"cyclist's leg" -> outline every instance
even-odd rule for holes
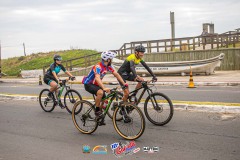
[[[44,76],[44,82],[48,85],[50,86],[50,92],[48,96],[51,97],[51,96],[56,89],[57,89],[57,85],[56,81],[55,81],[52,79],[48,77]]]
[[[95,101],[96,111],[99,111],[100,109],[101,104],[100,106],[100,104],[103,96],[104,98],[105,96],[105,95],[103,91],[100,87],[93,84],[84,84],[85,90],[92,94],[96,95],[96,97]]]

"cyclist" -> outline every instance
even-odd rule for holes
[[[119,69],[118,72],[124,80],[125,83],[127,81],[125,80],[132,81],[136,81],[139,83],[136,85],[136,89],[141,87],[141,81],[144,81],[144,79],[136,74],[135,66],[141,63],[143,67],[144,66],[147,71],[152,75],[153,79],[151,80],[156,81],[157,81],[157,77],[154,75],[152,71],[148,66],[143,60],[142,58],[143,58],[145,50],[145,47],[141,45],[135,47],[135,53],[129,55],[126,59],[122,65]],[[133,96],[133,99],[130,101],[135,101],[135,97],[137,93],[136,91],[132,96]]]
[[[126,86],[123,88],[127,88],[128,86],[128,84],[124,82],[124,81],[118,73],[114,70],[113,66],[111,66],[112,59],[116,56],[116,53],[115,52],[107,51],[106,52],[102,52],[101,55],[102,61],[93,66],[89,74],[83,78],[82,83],[84,84],[85,90],[92,94],[94,94],[96,95],[95,104],[96,108],[95,113],[96,117],[98,118],[102,117],[102,105],[104,104],[100,104],[102,97],[105,97],[105,95],[104,91],[108,93],[110,93],[110,89],[104,86],[102,80],[103,78],[106,74],[108,72],[112,73],[123,86]],[[125,102],[127,101],[128,93],[126,89],[124,89],[124,94],[123,101]],[[104,125],[105,125],[104,121],[103,124]]]
[[[57,75],[60,71],[61,70],[65,72],[69,77],[69,79],[74,80],[75,80],[75,78],[71,73],[67,71],[63,65],[61,64],[62,58],[60,55],[55,54],[53,58],[54,62],[55,63],[52,63],[44,76],[44,82],[48,85],[50,86],[50,92],[48,94],[48,98],[50,99],[54,98],[52,97],[54,90],[56,93],[57,96],[58,94],[57,88],[60,81],[60,80]],[[58,105],[62,108],[65,108],[65,106],[61,103]]]

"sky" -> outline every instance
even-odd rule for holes
[[[25,45],[27,55],[34,53],[74,49],[91,49],[101,51],[119,49],[124,43],[128,43],[134,41],[139,41],[163,39],[171,38],[170,10],[175,13],[175,38],[196,36],[200,35],[202,31],[202,23],[214,23],[215,29],[215,33],[222,33],[240,28],[240,0],[234,0],[169,0],[165,1],[161,0],[0,0],[0,38],[2,59],[24,55],[23,42]]]

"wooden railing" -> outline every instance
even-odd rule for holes
[[[89,66],[94,64],[100,60],[100,57],[101,55],[99,51],[98,53],[92,54],[70,59],[65,61],[62,61],[62,65],[69,71],[72,71],[74,67],[75,68],[85,68]],[[45,75],[46,69],[48,69],[50,67],[50,63],[49,65],[43,66],[43,75]]]
[[[116,50],[120,58],[125,56],[130,53],[134,53],[134,50],[135,46],[142,44],[146,49],[146,53],[152,53],[167,52],[176,51],[197,50],[204,50],[209,49],[224,48],[228,48],[231,44],[235,49],[236,45],[236,44],[240,42],[240,32],[235,32],[237,33],[229,34],[213,34],[205,36],[188,37],[171,39],[154,40],[144,41],[137,41],[128,43],[124,43],[120,48],[119,50]]]

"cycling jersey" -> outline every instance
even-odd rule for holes
[[[144,59],[139,58],[138,59],[134,53],[130,55],[129,55],[124,62],[120,68],[119,67],[118,73],[124,78],[123,76],[127,76],[128,78],[126,79],[131,81],[137,77],[136,71],[135,69],[135,65],[138,65],[140,63],[144,66],[151,75],[154,76],[153,72],[151,70],[143,60]],[[132,73],[132,74],[129,73],[133,72]]]
[[[57,75],[62,69],[65,73],[66,71],[66,70],[64,66],[60,64],[56,65],[57,64],[53,63],[49,66],[51,67],[47,70],[46,75],[51,76],[53,76],[52,72],[55,72]]]
[[[105,66],[103,62],[99,62],[99,63],[92,67],[91,71],[89,72],[88,76],[85,76],[82,81],[83,84],[93,84],[98,86],[98,84],[95,79],[95,74],[99,74],[101,79],[103,79],[103,78],[107,73],[108,72],[113,73],[115,71],[113,67],[114,66]]]
[[[135,65],[138,65],[140,62],[144,61],[142,59],[139,59],[135,56],[135,54],[132,54],[128,56],[120,68],[119,68],[118,73],[120,73],[120,74],[129,74],[130,72],[133,72],[133,74],[135,74],[134,76],[136,77],[136,73],[134,73],[134,71],[137,72],[135,71]],[[131,67],[134,67],[134,70],[132,70],[133,68],[131,69]]]
[[[57,75],[62,69],[65,73],[66,71],[66,70],[63,65],[60,64],[56,65],[56,63],[52,63],[50,66],[50,67],[47,71],[44,77],[44,82],[49,85],[52,81],[58,82],[57,81],[53,75],[52,72],[55,72]]]

